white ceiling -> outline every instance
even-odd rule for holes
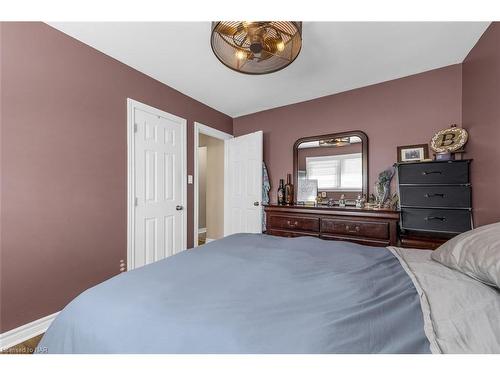
[[[50,25],[179,91],[233,117],[307,100],[410,75],[445,66],[462,62],[489,24],[487,22],[304,22],[303,27],[303,48],[297,59],[288,67],[281,71],[267,75],[253,76],[237,73],[223,66],[212,53],[210,45],[210,22],[116,22],[50,23]]]

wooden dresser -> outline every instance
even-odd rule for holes
[[[332,240],[344,240],[374,246],[398,245],[397,229],[399,218],[399,211],[380,209],[362,209],[351,207],[342,208],[338,207],[315,207],[295,205],[290,206],[266,205],[264,209],[266,216],[266,234],[288,237],[311,236]]]

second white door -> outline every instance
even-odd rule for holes
[[[225,141],[225,175],[224,234],[225,236],[236,233],[262,233],[262,207],[261,203],[262,193],[263,136],[262,131],[257,132],[234,138]]]

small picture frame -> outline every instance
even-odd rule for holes
[[[418,145],[397,146],[397,161],[401,163],[402,162],[413,162],[422,161],[429,158],[429,149],[428,144],[416,144]]]
[[[316,202],[318,190],[318,180],[312,180],[306,179],[304,180],[299,180],[298,183],[297,198],[297,202]]]

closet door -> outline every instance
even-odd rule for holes
[[[178,253],[186,248],[186,214],[185,210],[186,198],[185,188],[186,120],[159,110],[134,101],[129,101],[129,111],[130,121],[133,127],[132,139],[133,147],[133,155],[129,155],[129,195],[133,190],[133,198],[129,208],[129,250],[128,269],[136,268]]]
[[[257,132],[242,136],[233,138],[225,141],[225,174],[224,231],[225,236],[236,233],[262,233],[262,206],[261,202],[262,192],[263,135],[262,130]]]

